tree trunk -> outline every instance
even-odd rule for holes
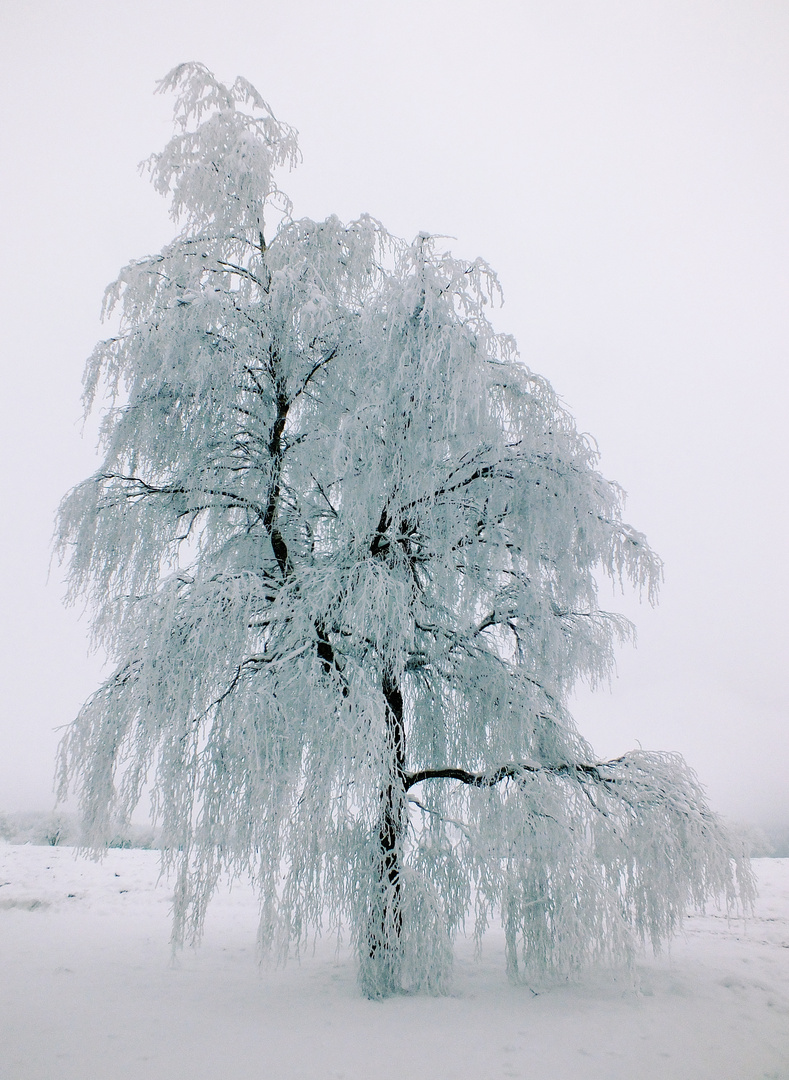
[[[402,693],[395,677],[387,671],[383,676],[382,689],[386,704],[387,741],[390,754],[390,766],[382,787],[376,875],[368,926],[368,943],[372,984],[368,990],[381,994],[391,993],[399,987],[402,920],[402,854],[401,850],[405,811],[405,736]]]

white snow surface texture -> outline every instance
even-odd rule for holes
[[[665,956],[638,959],[636,990],[629,975],[608,971],[587,972],[577,981],[513,987],[504,977],[504,940],[501,931],[488,931],[478,960],[471,941],[458,941],[451,994],[443,997],[399,995],[381,1002],[368,1001],[357,990],[355,957],[328,938],[286,968],[257,967],[255,943],[257,907],[252,890],[240,884],[220,890],[209,912],[203,946],[170,959],[172,887],[160,880],[158,852],[111,849],[100,863],[78,857],[72,849],[0,845],[0,1077],[4,1080],[194,1080],[223,1077],[232,1080],[403,1080],[414,1077],[455,1080],[519,1077],[539,1080],[784,1080],[789,1077],[789,859],[755,859],[760,896],[749,920],[727,920],[723,913],[688,914],[684,933]]]

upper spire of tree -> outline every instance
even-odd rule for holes
[[[271,205],[287,217],[293,210],[289,199],[278,188],[274,179],[275,170],[285,165],[294,167],[300,160],[296,130],[276,119],[269,105],[249,82],[239,76],[230,88],[223,86],[203,64],[195,63],[180,64],[157,84],[157,92],[176,92],[174,115],[176,132],[162,152],[148,159],[155,190],[172,197],[171,214],[175,220],[184,220],[184,234],[197,234],[210,231],[240,230],[254,239],[263,233],[265,212]]]

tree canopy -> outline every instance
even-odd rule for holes
[[[597,455],[547,383],[519,360],[513,340],[494,331],[486,311],[499,297],[498,279],[482,260],[457,260],[426,234],[405,243],[367,214],[350,223],[295,218],[274,174],[298,162],[297,138],[247,81],[224,86],[201,64],[174,68],[158,89],[176,92],[175,134],[148,163],[155,189],[168,196],[180,232],[159,254],[129,263],[106,293],[105,310],[119,312],[118,333],[98,345],[85,370],[85,408],[109,398],[101,433],[102,465],[63,500],[59,521],[60,552],[69,560],[70,598],[89,602],[96,641],[114,658],[114,670],[83,708],[62,742],[61,789],[77,785],[90,841],[98,846],[137,805],[147,783],[163,832],[166,864],[176,875],[174,942],[198,933],[219,874],[250,874],[260,893],[260,945],[284,955],[320,927],[351,927],[365,992],[381,996],[403,987],[439,991],[448,984],[452,939],[471,912],[478,936],[500,913],[506,932],[510,973],[573,969],[590,958],[628,958],[641,940],[657,945],[677,928],[687,903],[737,891],[730,844],[693,774],[677,755],[636,752],[599,762],[567,712],[567,697],[578,678],[600,680],[610,673],[615,642],[632,632],[628,620],[599,608],[597,576],[630,582],[654,600],[662,567],[643,536],[622,521],[623,492],[597,471]],[[739,886],[747,900],[750,877],[739,861]]]

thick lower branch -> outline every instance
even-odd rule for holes
[[[404,787],[406,791],[417,784],[430,779],[454,779],[473,787],[492,787],[506,779],[518,779],[527,774],[543,773],[555,776],[575,776],[581,779],[589,779],[596,783],[605,784],[616,783],[615,778],[602,775],[600,770],[613,767],[621,763],[622,757],[605,762],[593,763],[565,763],[540,765],[535,763],[510,763],[503,765],[492,771],[474,772],[452,767],[421,770],[403,773]]]

